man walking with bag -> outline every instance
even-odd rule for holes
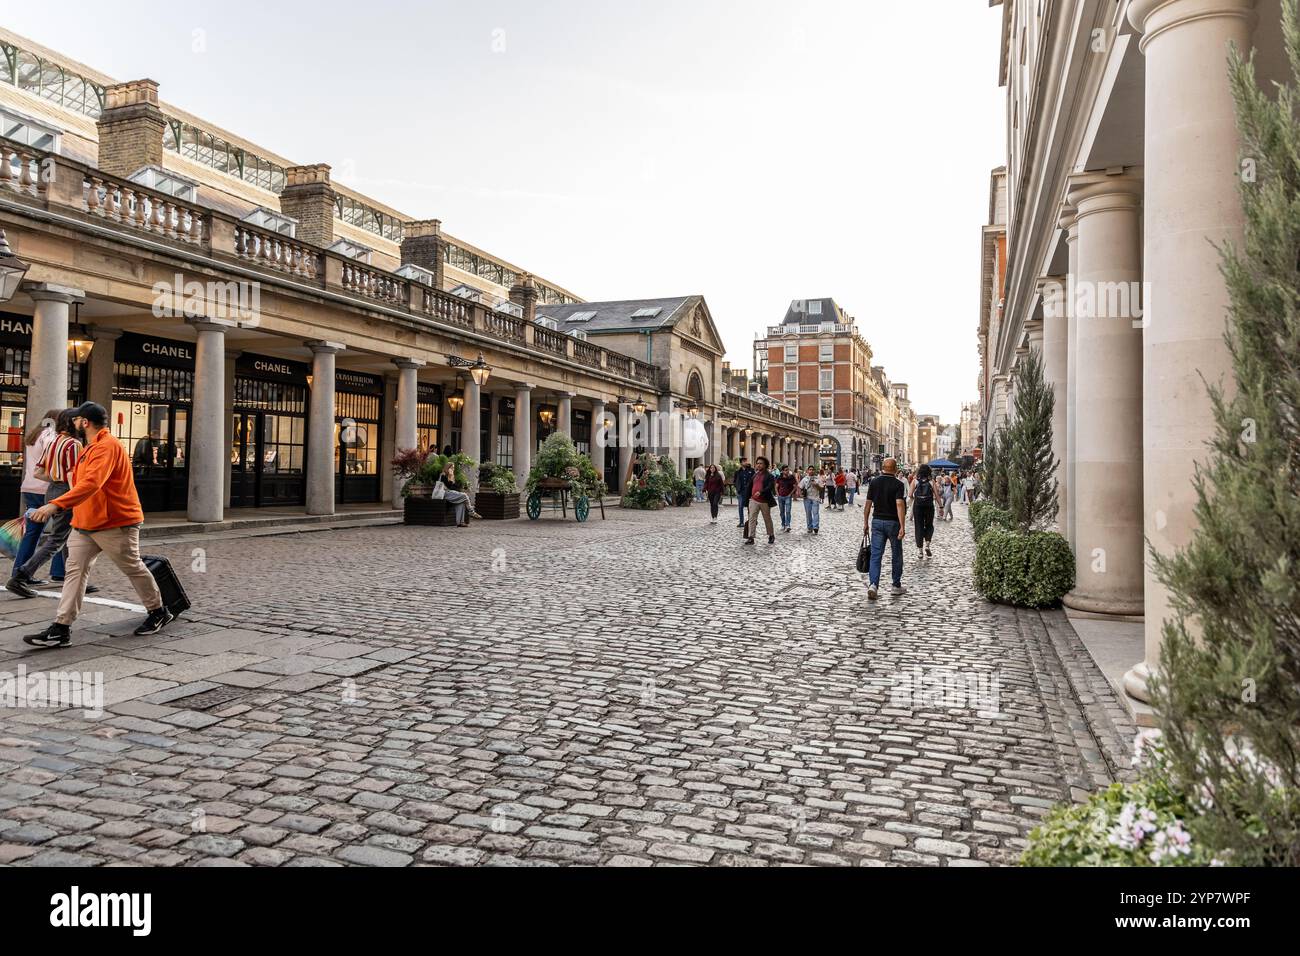
[[[894,594],[901,594],[904,590],[902,583],[903,569],[903,543],[906,534],[905,530],[907,487],[897,476],[897,460],[890,458],[883,463],[884,473],[871,481],[867,489],[864,522],[864,531],[871,539],[871,553],[868,596],[871,601],[877,601],[886,542],[891,545],[891,569]]]
[[[107,429],[107,410],[90,401],[73,411],[75,428],[84,430],[88,444],[75,469],[70,491],[39,509],[33,517],[43,523],[58,512],[71,509],[73,534],[69,537],[66,576],[55,622],[40,634],[24,637],[25,644],[48,648],[66,646],[70,640],[70,628],[81,612],[87,578],[101,551],[127,576],[149,614],[134,633],[140,636],[155,634],[173,620],[173,614],[164,606],[160,590],[139,554],[139,534],[144,517],[135,486],[131,462],[120,444]]]

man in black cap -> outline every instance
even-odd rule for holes
[[[131,462],[122,446],[107,429],[107,410],[90,401],[74,410],[74,426],[84,430],[88,444],[74,471],[71,490],[34,512],[33,519],[44,523],[60,511],[71,509],[73,533],[69,539],[65,581],[55,621],[42,633],[23,638],[26,644],[41,647],[62,647],[70,642],[70,627],[81,611],[88,575],[100,553],[106,553],[115,565],[126,574],[149,614],[134,634],[142,636],[157,633],[174,618],[163,604],[161,592],[139,554],[139,534],[144,518],[135,486]]]

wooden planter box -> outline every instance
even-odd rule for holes
[[[505,494],[481,489],[476,496],[475,509],[484,520],[515,520],[520,518],[521,512],[521,497],[520,493]]]
[[[407,497],[404,501],[404,524],[411,525],[446,527],[454,527],[456,523],[455,518],[455,509],[449,506],[445,500],[437,500],[421,497]]]

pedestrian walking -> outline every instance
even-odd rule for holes
[[[25,436],[23,481],[20,486],[22,513],[27,514],[35,509],[40,509],[46,502],[49,482],[41,469],[41,464],[56,437],[54,425],[60,410],[48,410],[43,419],[33,424]],[[15,555],[13,570],[15,574],[33,555],[43,531],[43,523],[29,516],[24,526],[24,534]],[[64,563],[61,556],[51,565],[52,578],[62,580],[64,576]]]
[[[885,459],[883,467],[884,474],[874,479],[867,488],[864,519],[864,531],[870,537],[871,551],[868,598],[874,602],[878,597],[884,550],[887,543],[891,546],[892,591],[897,594],[903,593],[903,545],[906,535],[905,529],[907,488],[897,477],[897,460]]]
[[[940,481],[942,516],[944,520],[951,522],[953,518],[953,504],[956,492],[955,484],[956,476],[943,475]]]
[[[753,487],[755,471],[751,466],[748,459],[742,457],[740,461],[740,468],[734,476],[734,485],[736,489],[739,514],[739,523],[737,527],[745,528],[749,502]]]
[[[710,508],[711,518],[711,524],[717,525],[721,503],[725,487],[725,478],[716,465],[710,465],[706,470],[704,482],[704,488]]]
[[[819,535],[820,513],[822,502],[820,484],[822,480],[813,466],[809,466],[799,485],[800,495],[804,504],[807,532],[815,535]]]
[[[934,526],[938,493],[937,483],[933,479],[933,474],[929,465],[922,465],[917,471],[916,476],[911,483],[910,492],[915,534],[919,561],[932,556],[931,545],[934,534]]]
[[[694,469],[693,475],[696,491],[696,500],[702,503],[705,499],[705,484],[707,469],[701,464]]]
[[[782,529],[782,533],[790,533],[792,529],[792,521],[793,501],[798,488],[798,477],[793,474],[788,466],[782,466],[779,475],[776,480],[776,492]]]
[[[37,572],[45,563],[53,558],[60,562],[56,576],[62,580],[72,517],[70,511],[60,510],[46,522],[33,553],[29,559],[15,570],[5,586],[10,592],[25,598],[34,598],[39,596],[35,589]],[[45,503],[51,502],[67,493],[83,447],[73,421],[73,410],[69,409],[57,413],[55,427],[56,437],[48,447],[44,458],[35,471],[37,475],[48,480]],[[85,593],[96,593],[100,588],[87,584]]]
[[[859,485],[859,479],[855,470],[851,469],[846,474],[845,488],[846,492],[847,503],[849,507],[855,507],[855,499],[858,493]]]
[[[756,469],[751,483],[750,506],[744,543],[751,546],[755,544],[754,534],[758,519],[761,515],[768,533],[769,544],[775,544],[775,530],[771,515],[771,509],[776,503],[775,497],[776,479],[770,472],[770,464],[766,458],[760,456],[756,461]]]
[[[86,433],[87,445],[76,466],[70,491],[40,508],[34,517],[43,524],[59,512],[71,509],[74,533],[69,538],[65,582],[54,622],[41,633],[25,637],[23,642],[36,647],[62,647],[70,643],[71,627],[81,612],[86,582],[101,551],[127,576],[148,614],[134,632],[138,636],[155,635],[174,619],[173,613],[164,606],[161,591],[139,554],[139,534],[144,518],[134,481],[131,462],[119,441],[107,430],[108,414],[104,407],[89,401],[73,411],[73,427]]]
[[[843,468],[838,468],[834,478],[834,484],[836,496],[836,510],[841,511],[845,510],[847,499],[847,477]]]

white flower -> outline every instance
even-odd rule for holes
[[[1188,856],[1191,852],[1191,835],[1184,829],[1181,821],[1175,820],[1163,829],[1156,833],[1153,839],[1154,848],[1150,855],[1151,861],[1158,865],[1166,861],[1172,861],[1181,856]]]

